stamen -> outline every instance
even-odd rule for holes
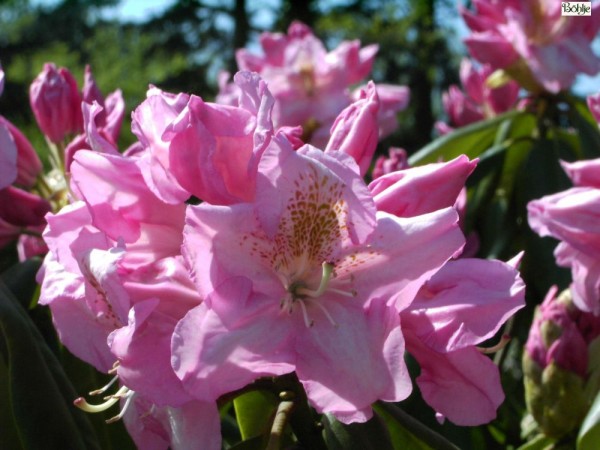
[[[108,372],[108,374],[113,375],[117,373],[118,368],[120,364],[120,363],[117,359],[113,365],[113,366]]]
[[[327,291],[332,292],[348,297],[356,297],[357,295],[357,291],[353,289],[349,291],[343,291],[338,289],[332,288],[327,289],[329,290]]]
[[[109,383],[102,387],[102,388],[89,392],[89,395],[93,396],[101,394],[107,391],[115,382],[118,378],[118,376],[114,376],[109,382]]]
[[[307,328],[309,328],[313,326],[314,325],[314,321],[310,319],[309,319],[307,310],[303,300],[299,300],[300,306],[302,311],[304,322]]]
[[[476,347],[481,353],[486,354],[491,354],[496,352],[500,350],[506,346],[511,339],[511,337],[510,336],[505,334],[501,338],[499,343],[491,347]]]
[[[111,396],[103,403],[96,405],[89,404],[82,396],[74,400],[74,405],[86,412],[91,413],[96,413],[101,412],[106,410],[118,402],[121,397],[129,392],[129,390],[126,386],[122,386],[115,395]]]
[[[108,424],[110,424],[122,419],[128,408],[134,396],[135,392],[130,390],[121,397],[126,398],[125,404],[124,405],[120,412],[115,416],[105,421]]]
[[[326,291],[328,284],[333,272],[334,266],[331,262],[323,262],[322,267],[322,276],[320,284],[317,290],[313,290],[302,287],[298,288],[296,291],[297,294],[303,295],[315,298],[320,296]]]
[[[321,302],[311,299],[306,299],[306,301],[311,303],[315,305],[322,310],[325,315],[332,325],[336,328],[338,328],[338,325],[334,320],[329,312]]]

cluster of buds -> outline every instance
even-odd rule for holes
[[[94,142],[88,140],[84,128],[84,120],[87,115],[93,119],[86,121],[88,127],[105,142],[116,143],[124,113],[124,103],[119,90],[104,98],[95,82],[90,68],[86,66],[84,85],[81,93],[74,77],[68,69],[47,63],[30,88],[30,104],[38,126],[46,138],[48,146],[47,156],[51,166],[46,172],[38,155],[29,141],[17,127],[0,115],[0,248],[18,239],[17,249],[21,260],[45,253],[49,250],[40,236],[46,224],[45,215],[51,211],[58,211],[69,202],[68,173],[75,152],[81,149],[91,149]],[[4,72],[0,67],[0,95],[4,86]],[[100,146],[96,145],[97,151],[104,151]],[[111,147],[107,144],[104,149],[110,151]]]
[[[494,86],[492,76],[494,71],[488,63],[477,69],[469,59],[465,58],[461,63],[459,75],[464,92],[456,85],[450,86],[449,90],[442,95],[442,103],[451,124],[436,122],[436,129],[441,134],[445,134],[453,130],[453,127],[460,127],[489,118],[512,109],[515,105],[519,92],[519,85],[514,81],[508,80],[499,86]]]
[[[550,290],[543,302],[537,309],[523,356],[525,391],[527,407],[543,433],[551,437],[560,438],[579,427],[600,387],[600,370],[594,362],[600,343],[600,317],[580,310],[573,303],[570,290],[565,290],[557,296],[557,289],[554,285]]]

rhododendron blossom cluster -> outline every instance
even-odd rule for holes
[[[423,367],[418,383],[427,402],[442,416],[458,424],[475,425],[492,420],[503,397],[496,366],[476,346],[494,336],[506,319],[523,305],[524,287],[514,263],[458,258],[465,243],[454,204],[476,163],[463,156],[447,163],[391,172],[368,185],[363,180],[377,143],[379,99],[377,87],[372,84],[336,118],[324,150],[298,141],[297,135],[271,121],[275,100],[260,75],[240,71],[234,78],[239,94],[237,106],[209,103],[194,95],[167,93],[153,87],[133,115],[133,130],[140,142],[121,154],[106,131],[107,105],[83,102],[83,127],[86,146],[73,153],[69,168],[69,204],[48,215],[44,238],[49,250],[38,278],[42,285],[40,303],[50,307],[60,339],[73,353],[102,371],[116,375],[116,394],[100,406],[79,398],[75,404],[88,411],[103,410],[121,399],[121,416],[139,448],[220,448],[218,400],[265,378],[294,374],[315,412],[331,414],[343,423],[364,422],[374,414],[370,405],[379,400],[395,402],[405,399],[413,388],[403,356],[407,349]],[[455,408],[458,397],[468,395],[473,408]],[[427,190],[411,192],[418,185],[428,186]],[[474,298],[466,307],[465,294]],[[486,322],[478,320],[485,309]]]
[[[465,41],[470,54],[481,63],[490,64],[493,69],[502,69],[527,89],[534,92],[543,90],[553,93],[557,93],[570,87],[578,73],[595,74],[600,70],[600,59],[592,50],[591,43],[597,35],[600,28],[600,2],[590,2],[591,15],[579,17],[569,16],[561,14],[562,3],[551,0],[531,0],[526,2],[510,0],[473,0],[474,11],[462,8],[462,16],[472,33]]]
[[[465,41],[471,56],[462,60],[456,84],[432,102],[445,110],[448,123],[436,122],[439,136],[417,151],[409,139],[382,148],[397,125],[397,113],[409,104],[409,88],[369,81],[378,47],[345,40],[329,51],[308,26],[295,20],[285,33],[262,32],[259,52],[237,49],[238,73],[219,75],[216,100],[150,85],[142,102],[132,108],[130,145],[122,149],[118,141],[125,108],[120,90],[105,96],[86,66],[81,90],[71,71],[48,62],[30,87],[30,107],[49,148],[42,159],[24,133],[0,115],[0,250],[14,253],[40,285],[30,305],[41,305],[65,349],[103,374],[109,383],[89,393],[67,394],[71,411],[104,412],[110,423],[121,420],[139,449],[332,448],[392,441],[387,447],[453,448],[441,435],[451,427],[493,424],[466,435],[511,448],[562,445],[593,450],[600,425],[600,145],[600,93],[581,99],[568,92],[577,74],[598,72],[600,61],[589,45],[599,29],[598,2],[591,5],[592,17],[566,17],[552,1],[475,0],[461,13],[472,33]],[[0,301],[0,338],[4,337],[5,312]],[[0,95],[5,90],[5,74],[0,68]],[[7,340],[6,361],[14,353]]]

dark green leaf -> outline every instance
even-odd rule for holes
[[[335,419],[332,415],[327,414],[323,416],[322,422],[324,426],[324,433],[325,441],[329,449],[336,450],[394,450],[389,434],[382,419],[376,413],[370,420],[365,423],[355,423],[348,425],[343,424]]]
[[[518,111],[512,111],[487,120],[478,122],[458,129],[435,140],[420,150],[409,158],[409,162],[411,166],[435,162],[441,159],[447,161],[452,159],[462,154],[468,155],[471,159],[477,157],[493,145],[499,126],[507,120],[515,118],[526,113]]]
[[[587,159],[596,158],[600,156],[600,131],[597,124],[588,109],[587,105],[583,102],[577,102],[569,111],[570,118],[574,126],[579,133],[581,144],[581,157]]]
[[[593,450],[597,449],[600,442],[600,393],[598,393],[579,431],[579,434],[577,440],[577,450]]]
[[[12,413],[22,447],[27,450],[66,449],[99,449],[94,432],[85,414],[73,406],[72,402],[77,396],[56,359],[29,318],[24,310],[4,283],[0,281],[0,337],[4,342],[8,357],[5,363],[8,369],[5,373],[7,379],[1,381],[9,386],[10,403],[8,407]]]

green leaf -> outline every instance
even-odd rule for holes
[[[21,446],[24,450],[49,449],[99,449],[95,434],[84,413],[73,406],[72,402],[77,396],[58,362],[43,340],[37,329],[10,290],[0,280],[0,338],[4,343],[7,370],[2,373],[5,377],[0,384],[7,384],[10,402],[6,407],[10,410]]]
[[[436,162],[441,159],[447,161],[452,159],[462,154],[466,154],[471,159],[477,157],[489,148],[494,142],[497,132],[498,127],[506,120],[512,120],[527,113],[519,111],[511,111],[487,120],[478,122],[458,129],[435,140],[417,152],[408,159],[411,166]]]
[[[374,408],[382,419],[386,424],[394,450],[431,450],[433,448],[418,438],[394,419],[394,417],[381,408],[376,405]]]
[[[328,448],[332,450],[394,450],[390,437],[383,420],[376,414],[368,421],[364,423],[355,423],[348,425],[343,424],[335,419],[331,414],[325,414],[322,419],[322,423],[324,427],[324,437]]]
[[[38,286],[35,280],[36,275],[41,265],[41,260],[34,258],[12,266],[2,273],[1,277],[7,287],[25,308],[31,307],[31,300],[36,292]]]
[[[577,442],[577,450],[594,450],[598,448],[598,444],[600,441],[600,393],[598,393],[579,431]]]
[[[585,102],[577,101],[574,106],[569,109],[569,116],[574,126],[579,133],[582,157],[588,159],[595,158],[600,156],[600,131],[596,122],[589,110]]]
[[[519,450],[547,450],[551,449],[553,445],[556,441],[556,439],[548,437],[542,434],[539,434],[531,440],[516,449]]]
[[[269,430],[273,415],[277,409],[278,400],[272,393],[264,391],[257,390],[245,393],[234,399],[233,402],[238,423],[241,435],[244,441],[257,436],[262,436]]]

